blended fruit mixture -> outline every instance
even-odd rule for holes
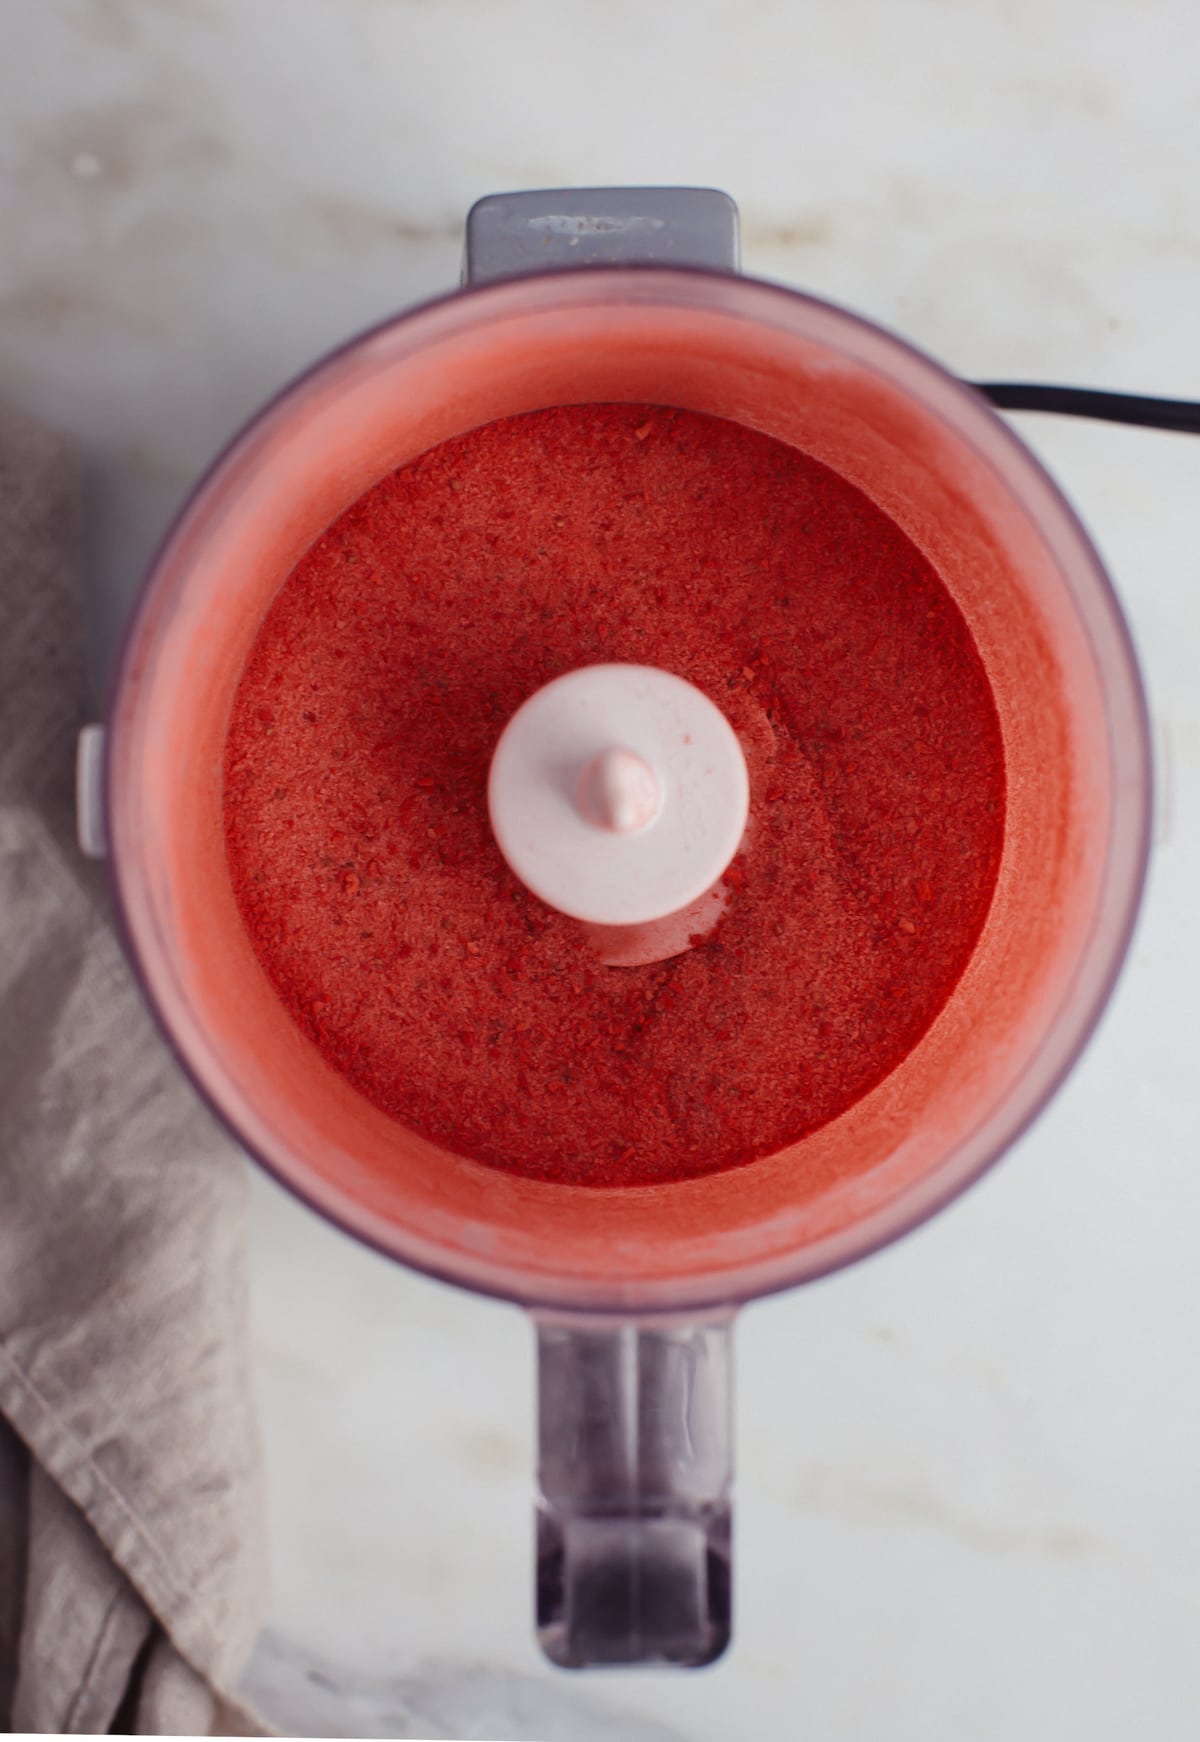
[[[450,1150],[527,1176],[599,1186],[673,1181],[730,1167],[779,1149],[837,1116],[893,1070],[928,1028],[961,976],[989,908],[1002,847],[1005,785],[1001,732],[984,668],[959,610],[915,545],[857,490],[792,448],[727,421],[655,406],[581,405],[504,419],[440,446],[377,484],[333,524],[298,565],[267,612],[236,695],[225,758],[227,851],[237,898],[259,959],[291,1015],[329,1062],[386,1113]],[[491,836],[485,795],[490,759],[503,725],[535,689],[572,668],[605,660],[657,665],[691,680],[718,704],[740,736],[751,774],[751,843],[726,876],[732,896],[716,930],[678,958],[634,969],[604,967],[577,923],[544,907],[510,873]]]

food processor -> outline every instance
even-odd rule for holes
[[[320,1214],[397,1261],[445,1281],[524,1305],[538,1339],[537,1635],[558,1665],[712,1662],[729,1643],[732,1611],[732,1331],[741,1303],[847,1265],[916,1227],[981,1175],[1032,1120],[1070,1070],[1109,996],[1133,926],[1146,864],[1151,790],[1145,701],[1126,626],[1097,554],[1054,482],[981,394],[898,337],[831,303],[740,274],[734,203],[708,189],[588,189],[494,195],[468,216],[462,288],[386,321],[316,364],[252,419],[196,486],[155,558],[125,632],[103,719],[79,743],[79,823],[84,850],[108,854],[121,934],[132,966],[181,1066],[245,1151]],[[444,441],[501,418],[561,404],[658,404],[717,416],[779,439],[826,465],[884,511],[931,563],[967,622],[993,689],[1008,780],[1004,848],[992,904],[964,974],[936,1019],[900,1065],[840,1116],[775,1155],[677,1183],[596,1189],[519,1177],[441,1148],[389,1118],[328,1065],[289,1017],[257,959],[233,896],[222,823],[224,745],[234,692],[264,611],[313,540],[378,480]],[[603,761],[614,745],[595,742],[592,794],[611,821],[638,800],[640,773]],[[493,820],[500,843],[518,827],[502,779],[529,793],[519,760],[493,779]],[[720,875],[746,815],[731,802],[698,890]],[[605,909],[606,924],[668,921],[687,876],[648,910]],[[739,777],[733,755],[716,797],[728,801]]]

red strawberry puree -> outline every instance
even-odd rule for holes
[[[983,666],[959,610],[912,542],[858,491],[795,449],[726,421],[654,406],[584,405],[507,418],[438,447],[379,483],[336,521],[299,563],[266,614],[235,698],[225,759],[227,851],[237,899],[259,959],[291,1015],[328,1061],[385,1112],[448,1149],[526,1176],[602,1186],[677,1180],[731,1167],[775,1150],[837,1116],[893,1070],[927,1029],[962,974],[990,904],[1002,843],[1005,786],[1000,728]],[[547,909],[510,874],[490,835],[485,792],[490,759],[502,726],[533,690],[574,667],[604,660],[659,665],[695,683],[722,708],[742,740],[751,776],[753,845],[731,869],[732,901],[714,933],[679,958],[633,970],[604,967],[574,922]]]

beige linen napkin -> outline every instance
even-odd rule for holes
[[[103,876],[80,860],[73,839],[73,759],[76,730],[86,714],[79,598],[74,571],[73,469],[61,443],[9,412],[0,411],[0,1728],[48,1732],[253,1730],[252,1720],[222,1697],[238,1678],[264,1613],[264,1513],[247,1348],[243,1164],[181,1078],[144,1009],[107,922]]]

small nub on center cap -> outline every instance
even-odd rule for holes
[[[593,758],[582,771],[577,787],[577,802],[581,813],[592,825],[620,834],[631,834],[645,828],[654,821],[660,809],[661,793],[654,771],[644,759],[628,749],[613,746]]]

